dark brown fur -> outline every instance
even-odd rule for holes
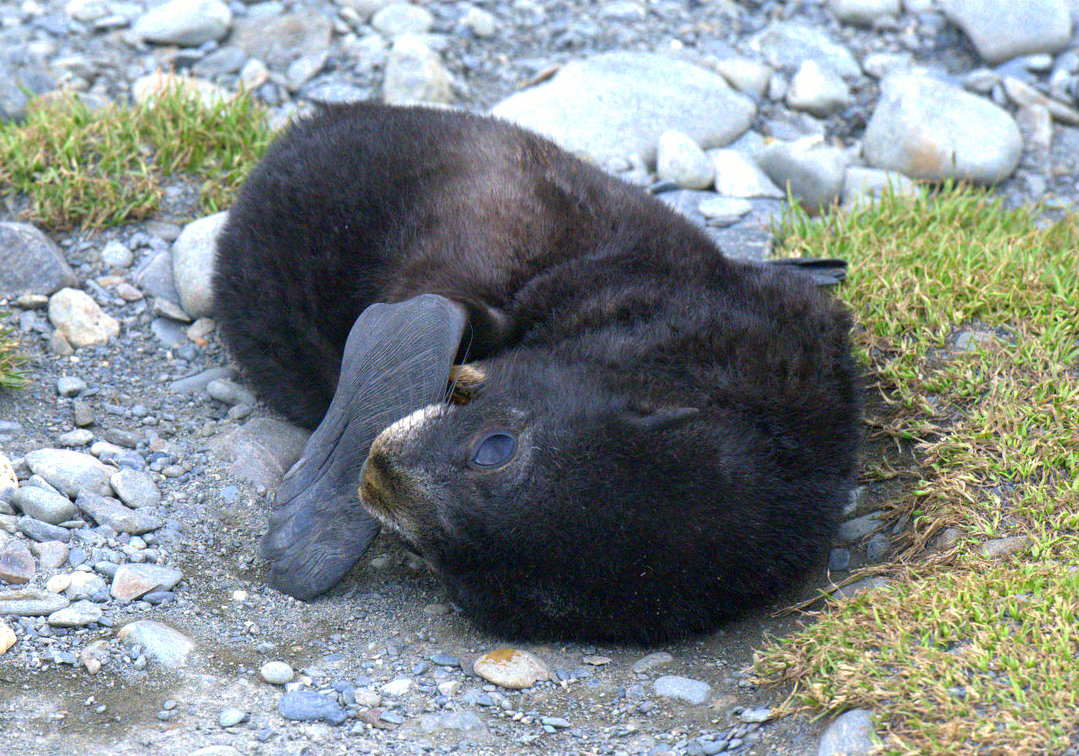
[[[698,229],[655,199],[570,156],[545,140],[496,120],[448,111],[358,105],[328,110],[292,129],[276,143],[239,196],[220,239],[214,288],[221,333],[262,398],[292,420],[313,428],[333,397],[345,338],[360,312],[374,301],[401,301],[423,292],[439,293],[477,313],[468,356],[484,375],[467,403],[453,404],[402,448],[376,445],[381,495],[413,501],[424,528],[400,534],[430,561],[457,602],[483,626],[506,634],[655,640],[706,629],[785,588],[823,556],[854,480],[859,405],[846,310],[795,272],[730,260]],[[474,439],[495,426],[521,435],[530,445],[503,469],[478,473],[466,463]]]

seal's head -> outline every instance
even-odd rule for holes
[[[366,509],[428,561],[464,612],[491,631],[517,637],[583,637],[653,641],[708,629],[761,597],[786,587],[828,543],[842,494],[831,479],[826,486],[791,474],[791,459],[807,457],[798,437],[787,437],[759,413],[670,397],[663,404],[631,399],[602,369],[544,351],[519,350],[507,357],[482,361],[467,369],[450,401],[422,408],[385,429],[375,440],[363,468],[360,499]]]

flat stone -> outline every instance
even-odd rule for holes
[[[117,337],[120,331],[120,323],[105,313],[100,307],[86,292],[72,288],[62,288],[50,297],[48,311],[49,320],[70,345],[77,348],[108,343],[109,339]]]
[[[55,627],[81,627],[98,622],[104,614],[101,606],[90,601],[82,600],[49,615],[46,620],[49,625]]]
[[[218,719],[219,726],[223,728],[228,728],[240,724],[248,719],[248,714],[244,710],[235,708],[226,708],[220,712]]]
[[[757,707],[743,710],[739,716],[742,722],[749,723],[762,723],[770,720],[773,716],[773,712],[771,708],[767,707]]]
[[[674,662],[674,657],[669,653],[665,651],[659,651],[645,655],[632,664],[632,671],[638,674],[642,674],[656,668],[669,665]]]
[[[777,142],[767,147],[761,155],[759,162],[762,169],[777,186],[788,191],[809,213],[817,213],[837,203],[841,195],[845,171],[852,160],[846,151],[825,145],[819,136],[811,136],[792,142]]]
[[[469,712],[462,712],[450,711],[445,713],[431,714],[425,714],[420,717],[419,727],[422,732],[427,733],[450,730],[466,733],[471,737],[481,737],[488,734],[488,729],[484,721],[478,716]]]
[[[750,47],[759,50],[767,63],[777,68],[795,68],[806,60],[814,60],[823,67],[847,78],[857,78],[861,73],[861,68],[847,48],[834,42],[821,30],[793,22],[775,22],[750,40]]]
[[[153,479],[148,473],[126,467],[110,476],[110,484],[118,497],[128,508],[137,509],[158,504],[161,500],[161,494]]]
[[[894,170],[912,178],[934,181],[957,179],[989,184],[998,183],[1013,173],[1018,164],[1022,149],[1022,138],[1014,119],[1006,112],[989,101],[946,83],[922,75],[896,74],[882,81],[882,94],[866,129],[863,146],[866,159],[872,167]]]
[[[657,678],[653,683],[654,692],[661,697],[671,698],[695,705],[707,703],[711,696],[711,686],[704,682],[680,676],[668,675]]]
[[[230,42],[242,48],[247,55],[260,60],[271,69],[284,72],[292,62],[302,58],[325,53],[329,48],[333,29],[332,22],[326,17],[317,13],[288,13],[270,19],[254,17],[237,21]]]
[[[233,377],[235,373],[231,368],[223,367],[208,369],[195,374],[171,382],[169,388],[173,393],[190,394],[202,391],[214,380]]]
[[[99,461],[91,455],[75,451],[56,449],[43,449],[30,452],[24,458],[34,474],[39,475],[51,485],[68,497],[74,497],[84,490],[99,495],[107,495],[112,493],[108,478],[117,470]]]
[[[399,697],[406,694],[413,687],[413,681],[408,678],[397,678],[382,686],[381,690],[383,694],[395,697]]]
[[[884,525],[882,517],[879,513],[871,513],[845,522],[840,525],[837,538],[840,543],[850,543],[855,542],[881,529]]]
[[[66,528],[44,522],[27,516],[22,516],[17,523],[18,530],[28,537],[38,542],[51,541],[61,541],[66,542],[70,540],[70,533]]]
[[[85,380],[76,376],[62,376],[56,381],[57,392],[60,396],[67,397],[74,397],[86,390],[87,386]]]
[[[656,171],[659,179],[672,181],[680,187],[690,189],[705,189],[713,183],[715,169],[711,160],[692,138],[680,131],[668,130],[659,135],[657,144]]]
[[[163,4],[153,7],[139,17],[132,27],[134,34],[144,41],[167,45],[198,46],[225,37],[231,26],[233,17],[229,6],[219,0],[169,0]]]
[[[239,404],[245,404],[249,406],[254,406],[257,400],[254,393],[234,381],[227,379],[216,379],[208,384],[206,388],[211,398],[231,406]]]
[[[165,249],[152,254],[139,263],[133,274],[135,282],[143,292],[152,297],[165,299],[175,303],[179,303],[179,296],[173,281],[171,255],[170,251]]]
[[[422,37],[414,34],[404,34],[395,39],[387,58],[382,93],[383,101],[390,104],[449,103],[453,98],[449,75],[444,67],[438,54],[430,49]]]
[[[347,719],[347,712],[339,706],[333,698],[310,690],[298,690],[285,693],[279,701],[278,710],[283,718],[299,721],[313,721],[322,720],[334,725],[339,725]]]
[[[823,68],[813,59],[803,62],[791,80],[785,96],[786,104],[792,109],[805,111],[819,117],[826,117],[847,107],[852,101],[850,89],[839,75]]]
[[[162,526],[163,521],[159,518],[142,511],[129,509],[116,499],[84,491],[75,500],[76,506],[99,525],[107,525],[119,532],[138,535],[154,530]]]
[[[765,64],[749,59],[736,57],[719,60],[713,66],[717,72],[721,75],[738,91],[758,99],[762,98],[767,91],[770,80],[774,73],[773,69]]]
[[[94,424],[95,420],[93,409],[89,403],[81,399],[77,399],[72,402],[73,420],[75,425],[80,428]]]
[[[683,132],[704,149],[723,146],[734,140],[748,128],[757,110],[751,99],[732,90],[722,77],[693,64],[646,53],[617,52],[568,63],[550,81],[515,94],[495,106],[491,113],[546,135],[569,150],[601,165],[638,153],[645,161],[654,162],[659,135],[670,128]]]
[[[107,588],[107,583],[101,575],[89,572],[75,571],[68,577],[68,584],[62,591],[68,599],[75,601],[85,599],[91,599],[105,592]]]
[[[840,21],[861,26],[872,26],[875,21],[885,16],[898,17],[902,10],[900,0],[828,0],[828,8]]]
[[[374,13],[370,20],[370,24],[374,29],[388,37],[394,38],[406,34],[425,34],[431,29],[434,19],[430,11],[425,8],[408,3],[392,3]]]
[[[140,620],[125,625],[116,636],[126,645],[140,645],[148,655],[156,659],[163,667],[176,668],[184,665],[190,652],[195,648],[194,642],[182,633],[163,623],[151,620]]]
[[[965,32],[983,59],[991,63],[997,63],[1024,55],[1039,53],[1056,53],[1066,48],[1072,37],[1072,20],[1067,0],[1025,0],[1018,2],[1011,0],[942,0],[941,7],[947,17]]]
[[[987,540],[980,545],[980,550],[983,556],[992,559],[1001,559],[1015,554],[1026,549],[1031,544],[1031,539],[1025,536]]]
[[[182,578],[182,572],[176,569],[159,565],[146,563],[130,563],[119,566],[113,578],[110,593],[115,598],[125,602],[129,602],[154,590],[171,590]]]
[[[94,440],[94,434],[90,430],[79,428],[64,433],[58,436],[56,440],[59,446],[68,447],[87,446]]]
[[[211,282],[214,268],[215,240],[227,217],[227,212],[221,212],[193,221],[185,226],[179,237],[173,244],[171,251],[174,281],[184,311],[193,318],[209,316],[213,313],[213,302]]]
[[[36,573],[36,563],[27,545],[21,540],[12,540],[0,553],[0,579],[10,584],[24,584],[32,580]]]
[[[868,590],[875,590],[887,587],[890,584],[886,577],[872,576],[843,586],[833,593],[833,597],[839,599],[848,598]]]
[[[35,587],[28,587],[23,589],[0,592],[0,616],[8,615],[27,616],[45,616],[68,606],[70,602],[66,597],[57,595]]]
[[[12,497],[12,503],[24,514],[40,521],[55,525],[75,518],[78,514],[78,509],[67,497],[49,490],[35,486],[21,486]]]
[[[130,267],[134,261],[134,255],[128,246],[117,240],[109,240],[102,249],[100,255],[102,261],[108,269],[125,269]]]
[[[536,682],[550,679],[550,673],[546,665],[539,659],[528,652],[516,649],[502,648],[488,653],[478,658],[473,665],[473,671],[480,677],[502,687],[510,689],[519,689],[528,688]]]
[[[216,441],[212,447],[219,458],[231,461],[230,473],[257,486],[276,487],[284,474],[299,457],[309,434],[304,430],[280,420],[269,418],[257,418],[231,434]]]
[[[78,283],[74,272],[67,263],[60,249],[42,232],[30,224],[13,222],[0,222],[0,297],[16,297],[27,293],[49,295],[64,287],[73,287]]]
[[[50,571],[58,569],[66,563],[70,552],[69,546],[61,540],[47,540],[31,546],[31,551],[36,553],[41,570]]]
[[[729,225],[736,222],[741,218],[753,210],[753,205],[747,200],[740,198],[718,197],[709,197],[699,202],[697,210],[709,223],[716,225]]]
[[[830,724],[822,735],[818,748],[817,756],[864,756],[872,752],[876,740],[870,712],[859,709],[844,712]]]
[[[785,195],[753,160],[734,149],[716,149],[708,153],[713,162],[715,173],[714,187],[717,193],[723,196],[742,198],[764,197],[768,198],[783,199]]]

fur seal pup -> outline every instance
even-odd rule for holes
[[[789,587],[825,554],[854,481],[859,433],[859,393],[846,309],[794,270],[727,259],[702,231],[646,193],[609,176],[534,134],[495,119],[446,110],[364,104],[328,108],[294,125],[274,143],[241,190],[218,241],[214,288],[219,330],[260,397],[292,421],[316,429],[300,460],[286,477],[262,547],[275,586],[303,599],[328,590],[353,564],[382,525],[429,561],[456,603],[483,628],[516,637],[571,637],[652,642],[706,630]]]

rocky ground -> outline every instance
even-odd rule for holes
[[[578,645],[508,645],[478,632],[447,603],[435,580],[390,540],[379,538],[347,581],[323,599],[304,605],[265,587],[256,547],[276,482],[300,449],[305,436],[256,405],[214,334],[206,280],[216,216],[185,226],[196,214],[190,187],[177,182],[156,219],[99,233],[50,234],[14,222],[19,202],[11,199],[0,232],[1,319],[22,339],[30,387],[0,394],[0,743],[4,753],[554,753],[560,754],[865,753],[868,713],[849,712],[838,725],[770,715],[786,691],[756,689],[745,674],[754,647],[793,622],[764,612],[709,636],[653,649]],[[858,201],[885,185],[917,192],[908,179],[997,181],[1008,200],[1072,208],[1077,193],[1079,57],[1072,18],[1076,0],[991,1],[875,0],[734,3],[700,0],[441,2],[390,5],[379,0],[233,2],[181,0],[165,3],[33,0],[0,6],[0,118],[19,120],[27,95],[72,87],[91,100],[140,98],[160,69],[188,76],[211,98],[245,86],[283,119],[306,103],[380,97],[393,102],[429,101],[496,113],[537,129],[662,197],[710,229],[729,254],[761,257],[770,245],[768,221],[789,192],[809,208]],[[831,557],[832,577],[887,555],[890,540],[872,510],[889,492],[863,491]]]

